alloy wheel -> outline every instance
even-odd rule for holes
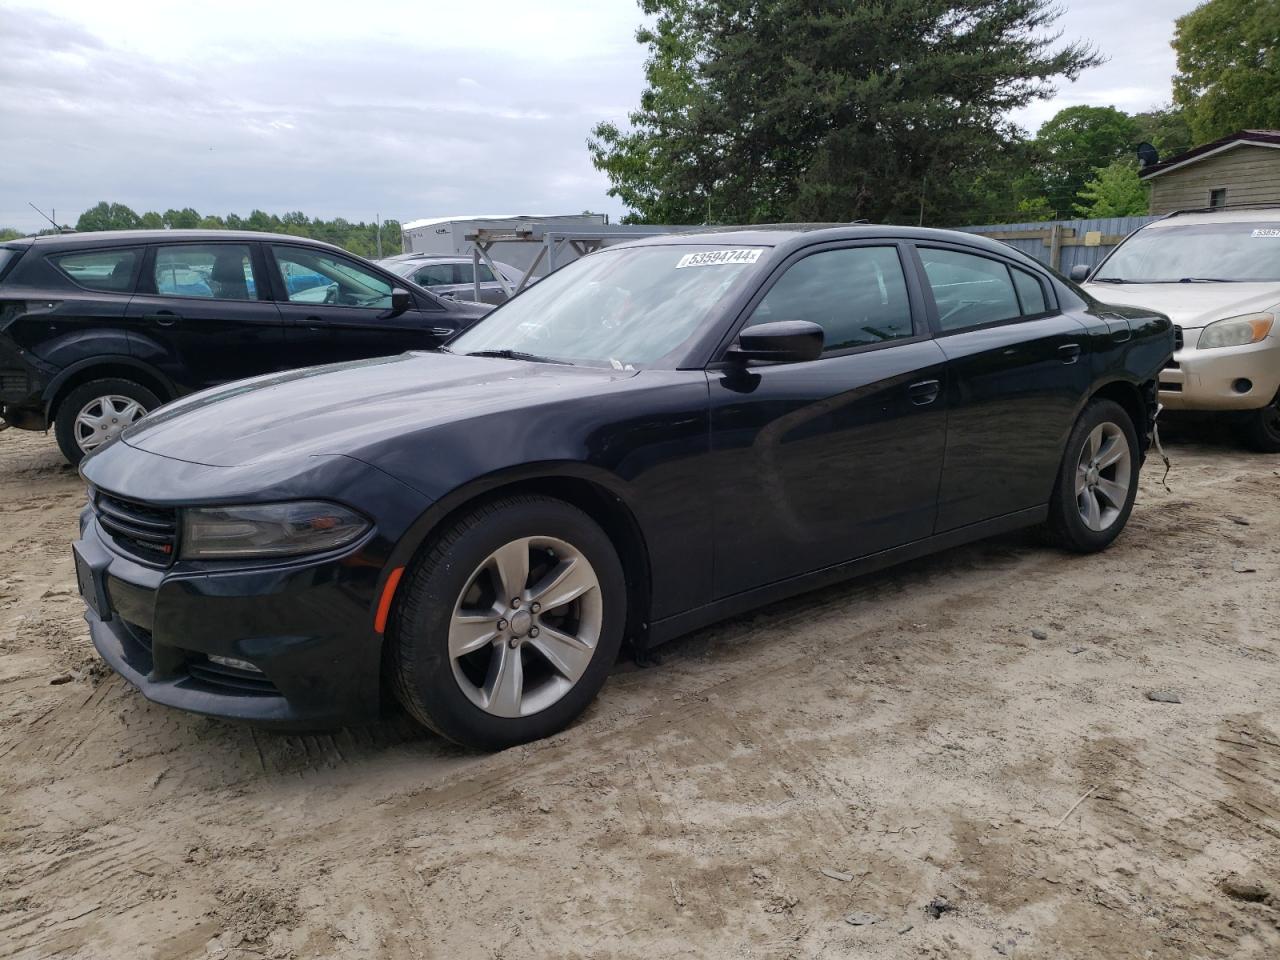
[[[572,689],[591,663],[602,629],[604,608],[598,576],[583,553],[567,542],[553,537],[534,536],[514,539],[493,552],[473,571],[456,604],[449,626],[448,647],[454,676],[463,693],[479,708],[495,716],[511,718],[531,715],[553,705]]]
[[[1123,511],[1128,497],[1132,468],[1132,458],[1127,438],[1119,425],[1105,421],[1090,432],[1082,448],[1076,470],[1075,490],[1077,505],[1081,519],[1089,529],[1098,532],[1105,531],[1117,521]]]
[[[83,452],[88,453],[115,437],[147,412],[138,401],[126,396],[108,395],[92,399],[81,408],[74,422],[76,443]]]

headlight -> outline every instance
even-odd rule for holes
[[[1207,326],[1196,343],[1197,349],[1208,349],[1221,347],[1246,345],[1259,342],[1268,336],[1276,320],[1272,313],[1257,313],[1217,321]]]
[[[370,528],[369,520],[344,507],[321,501],[309,501],[259,505],[199,508],[188,508],[183,511],[181,554],[184,559],[275,557],[322,552],[346,545],[356,540]]]

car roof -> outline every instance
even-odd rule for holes
[[[1241,208],[1226,208],[1214,210],[1178,212],[1147,225],[1145,229],[1174,227],[1191,223],[1245,223],[1258,222],[1273,223],[1280,219],[1280,204],[1276,205]]]
[[[34,245],[43,250],[74,249],[89,246],[117,246],[141,243],[213,241],[231,242],[258,241],[285,242],[323,248],[351,255],[340,247],[325,242],[303,237],[243,230],[193,229],[157,229],[151,230],[96,231],[49,234],[25,238],[19,241]]]
[[[960,231],[931,228],[867,224],[800,223],[718,227],[653,236],[611,246],[606,249],[664,245],[740,244],[746,246],[803,246],[834,241],[888,239],[961,243],[1014,259],[1034,261],[1008,245],[976,234]]]

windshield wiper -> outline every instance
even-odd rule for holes
[[[568,361],[541,356],[535,354],[503,348],[505,349],[490,349],[470,352],[462,355],[474,357],[491,357],[504,359],[571,365]]]
[[[1179,278],[1179,283],[1209,283],[1236,282],[1231,280],[1223,278],[1189,277]]]
[[[1099,283],[1111,283],[1118,284],[1137,283],[1143,281],[1137,281],[1121,278],[1111,278],[1095,277],[1092,282]]]

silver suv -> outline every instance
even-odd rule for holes
[[[1169,411],[1203,411],[1237,419],[1253,447],[1269,452],[1280,452],[1280,206],[1174,214],[1144,226],[1120,244],[1091,274],[1083,287],[1100,301],[1154,309],[1170,316],[1178,327],[1177,349],[1159,380],[1159,400]]]

